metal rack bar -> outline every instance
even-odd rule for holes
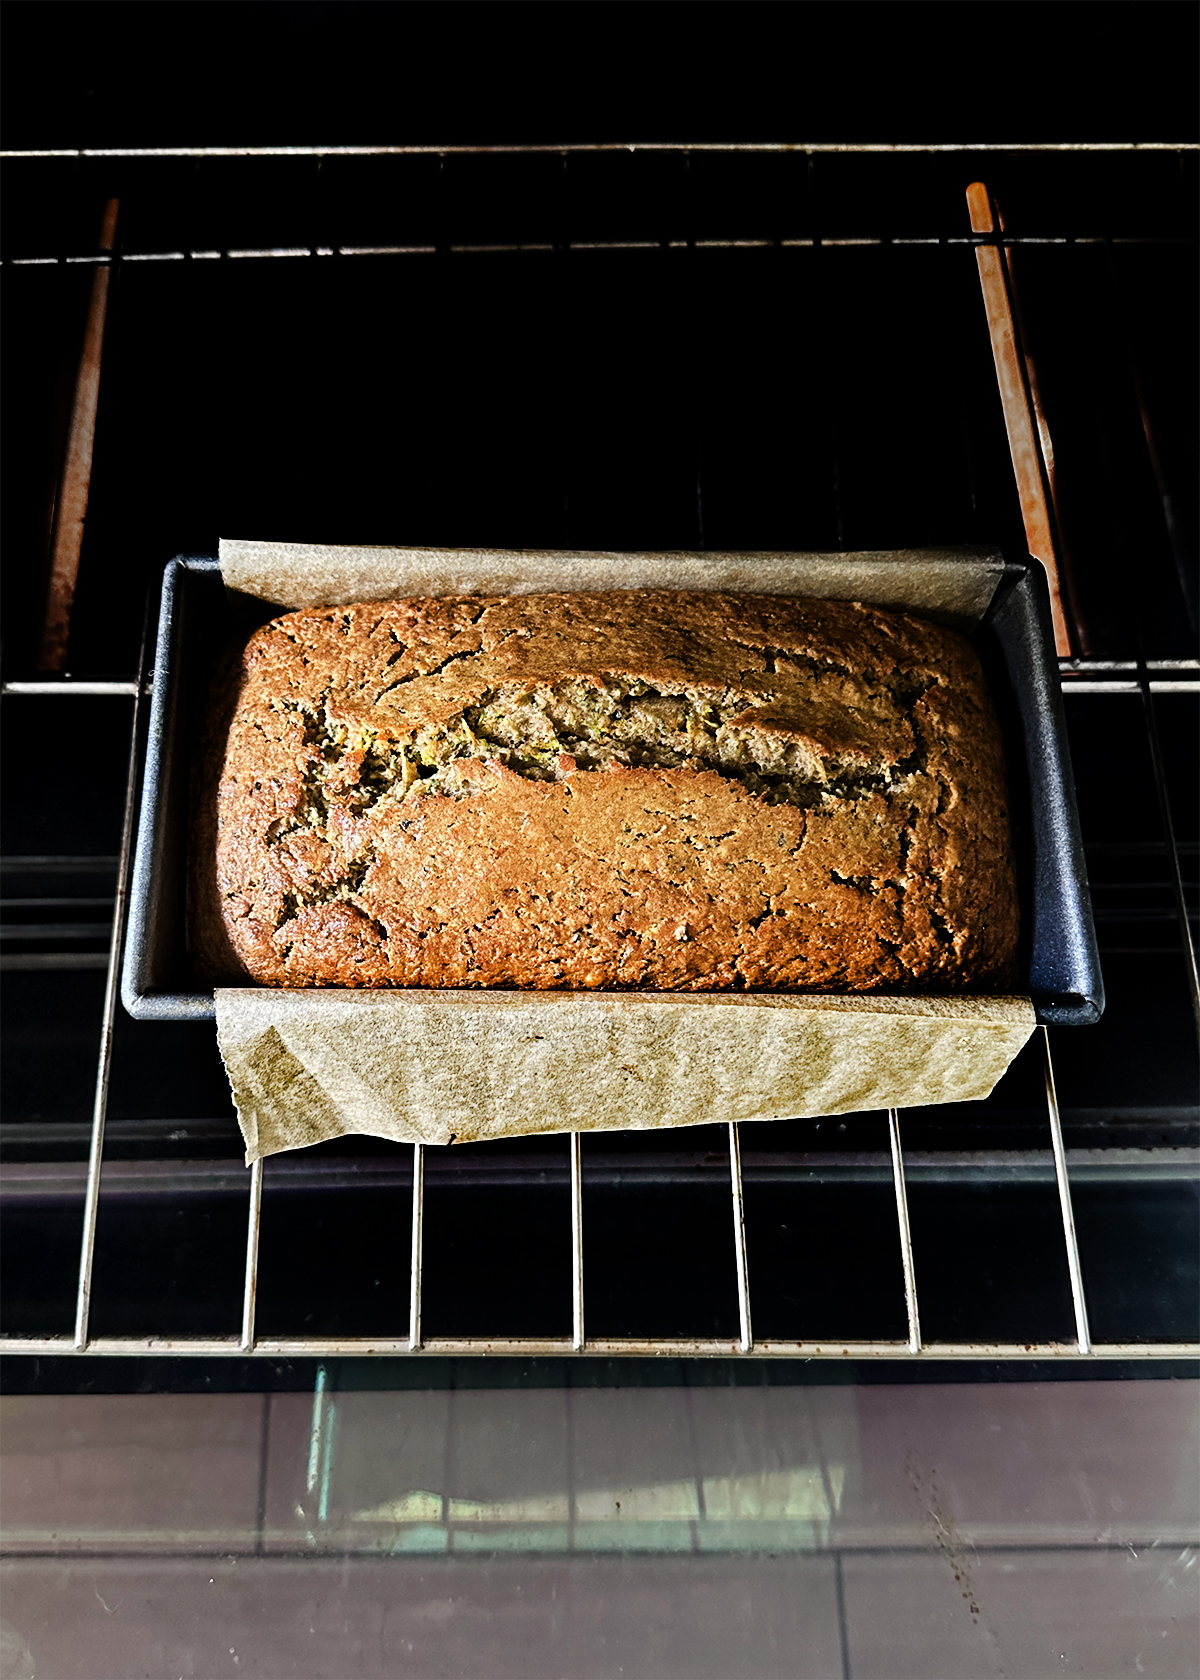
[[[1136,694],[1141,690],[1137,680],[1116,678],[1069,680],[1064,678],[1061,685],[1064,695],[1084,694],[1093,695]],[[1152,694],[1200,694],[1200,679],[1194,677],[1186,678],[1151,680],[1147,686]]]
[[[1185,153],[1200,150],[1200,142],[1181,140],[1176,142],[1154,141],[968,142],[946,143],[896,142],[742,142],[666,141],[471,145],[185,146],[150,148],[53,148],[0,150],[0,159],[13,160],[116,158],[134,159],[283,157],[288,158],[351,156],[438,156],[516,154],[622,153],[657,152],[678,153],[921,154],[987,153],[1024,154],[1049,152],[1114,153],[1141,151]]]
[[[581,1137],[577,1131],[569,1134],[570,1161],[572,1270],[572,1349],[581,1352],[585,1346],[584,1289],[583,1262]]]
[[[405,256],[437,257],[437,246],[358,247],[340,246],[308,250],[286,249],[126,253],[122,262],[152,263],[224,259],[243,260],[400,257]],[[747,249],[794,249],[824,247],[871,247],[916,245],[945,246],[979,243],[950,237],[923,239],[894,237],[890,239],[815,239],[696,240],[690,248],[696,251]],[[572,252],[657,251],[663,247],[654,241],[573,241],[561,248]],[[479,246],[448,246],[451,256],[544,253],[553,254],[556,247],[546,244]],[[9,268],[71,264],[77,259],[52,257],[0,257],[0,267]],[[1151,245],[1176,244],[1180,241],[1147,239],[1126,240],[1130,244]],[[1005,246],[1046,243],[1045,239],[1007,240]],[[667,249],[682,250],[689,248],[682,241],[669,243]]]
[[[899,1129],[898,1110],[887,1109],[889,1135],[904,1281],[905,1299],[908,1324],[908,1340],[907,1349],[910,1354],[918,1354],[922,1352],[917,1293],[903,1160]]]
[[[1064,692],[1077,693],[1136,694],[1141,692],[1140,661],[1064,658],[1059,661],[1060,679]],[[138,692],[138,680],[134,678],[76,678],[58,677],[12,679],[0,685],[0,694],[6,697],[132,697]],[[1150,659],[1143,661],[1152,693],[1200,693],[1200,661],[1193,659]]]
[[[137,801],[141,711],[144,700],[150,605],[147,600],[143,625],[138,673],[135,689],[121,841],[106,977],[84,1204],[74,1332],[74,1347],[81,1352],[88,1346],[95,1244],[105,1128],[111,1071],[112,1051],[133,844],[134,816]]]
[[[241,1339],[241,1347],[244,1352],[254,1351],[255,1328],[263,1162],[259,1157],[251,1165]]]
[[[424,1149],[423,1143],[414,1143],[413,1170],[410,1280],[410,1301],[408,1351],[418,1352],[422,1348],[421,1325],[421,1305],[423,1246]]]
[[[740,1336],[738,1346],[741,1353],[749,1353],[753,1347],[742,1176],[738,1124],[731,1121],[728,1125],[732,1202],[739,1311]]]
[[[453,244],[440,249],[435,245],[356,246],[352,245],[192,250],[127,251],[104,259],[70,256],[6,256],[0,259],[0,267],[52,267],[96,263],[105,271],[132,263],[151,263],[288,260],[415,257],[553,254],[557,251],[584,252],[638,251],[657,252],[664,248],[660,240],[571,240],[557,247],[551,242],[492,244]],[[845,238],[822,237],[729,239],[724,238],[666,241],[667,250],[715,251],[910,246],[946,247],[965,245],[1008,252],[1017,247],[1069,243],[1066,238],[1049,239],[1037,236],[996,237],[943,235],[923,238],[896,235],[885,237]],[[1139,235],[1115,243],[1162,246],[1195,245],[1195,241]],[[1106,240],[1074,238],[1070,244],[1112,243]]]
[[[741,1352],[737,1338],[589,1338],[584,1349],[574,1349],[570,1338],[428,1337],[414,1350],[406,1337],[312,1338],[258,1338],[249,1358],[418,1357],[737,1357]],[[1093,1343],[1085,1355],[1075,1342],[1053,1343],[924,1342],[916,1350],[905,1340],[807,1342],[770,1339],[754,1342],[753,1358],[839,1359],[1027,1361],[1083,1360],[1200,1361],[1200,1342]],[[55,1337],[0,1336],[0,1355],[151,1357],[165,1355],[195,1357],[236,1357],[241,1354],[240,1337],[95,1337],[81,1350],[68,1335]]]
[[[1087,1355],[1091,1350],[1091,1341],[1062,1131],[1048,1030],[1044,1025],[1041,1029],[1044,1055],[1045,1084],[1055,1170],[1067,1256],[1078,1352]]]
[[[117,1199],[245,1194],[246,1170],[236,1159],[186,1158],[107,1161],[103,1181],[104,1195]],[[905,1183],[1038,1184],[1055,1183],[1052,1149],[973,1149],[959,1147],[905,1152]],[[753,1153],[742,1157],[742,1182],[769,1186],[892,1182],[888,1150],[848,1150]],[[1067,1149],[1066,1157],[1072,1180],[1109,1183],[1200,1182],[1200,1148],[1171,1145]],[[313,1161],[272,1158],[273,1190],[282,1193],[298,1191],[411,1190],[411,1163],[390,1157],[346,1161],[320,1157]],[[608,1152],[589,1164],[589,1183],[610,1188],[715,1185],[725,1169],[718,1158],[693,1151],[625,1156]],[[570,1187],[570,1170],[548,1155],[475,1159],[468,1167],[432,1158],[426,1161],[426,1179],[457,1188]],[[8,1162],[0,1166],[0,1187],[6,1202],[79,1202],[86,1178],[86,1160]],[[0,1141],[26,1148],[31,1144],[73,1145],[89,1132],[83,1123],[35,1122],[0,1126]],[[108,1121],[105,1141],[160,1143],[178,1129],[178,1122]],[[1137,1112],[1138,1123],[1156,1112],[1166,1125],[1189,1124],[1195,1110],[1184,1106]],[[193,1122],[186,1134],[228,1137],[229,1121]],[[1081,1120],[1105,1111],[1076,1110]]]
[[[68,677],[61,680],[29,679],[17,679],[5,682],[0,692],[5,696],[48,697],[133,697],[139,692],[137,679],[77,679]]]
[[[1064,661],[1060,676],[1062,691],[1069,694],[1137,695],[1141,690],[1135,661]],[[44,698],[57,697],[133,697],[138,689],[134,679],[68,679],[60,680],[14,679],[3,684],[0,693],[6,697]],[[1152,694],[1200,693],[1200,674],[1195,661],[1148,661],[1149,689]]]

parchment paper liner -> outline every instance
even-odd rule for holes
[[[230,988],[216,991],[218,1042],[230,1079],[249,1160],[352,1133],[437,1144],[576,1130],[643,1129],[806,1116],[985,1099],[1030,1035],[1036,1020],[1028,997],[908,998],[782,994],[714,994]],[[723,589],[857,599],[910,610],[969,630],[983,617],[1002,570],[1000,555],[980,549],[837,555],[654,555],[342,548],[221,541],[221,567],[228,587],[287,608],[419,595],[645,587]]]

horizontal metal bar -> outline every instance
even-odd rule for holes
[[[111,909],[114,902],[113,895],[105,897],[87,897],[73,896],[51,897],[34,896],[0,897],[0,912],[15,909],[48,909],[69,907],[73,909]],[[20,924],[12,923],[14,930],[19,928]]]
[[[1063,694],[1129,694],[1141,692],[1138,661],[1134,660],[1108,660],[1073,658],[1061,658],[1058,663]],[[1153,693],[1200,693],[1200,659],[1149,660],[1146,665]]]
[[[572,241],[561,247],[549,242],[470,244],[452,245],[447,248],[451,255],[554,253],[563,249],[573,252],[624,251],[774,249],[824,248],[1001,244],[1006,246],[1084,243],[1107,243],[1011,235],[1002,239],[946,236],[918,239],[899,237],[854,237],[663,240],[614,240]],[[432,245],[398,245],[390,246],[283,247],[273,248],[140,252],[125,252],[113,257],[78,257],[72,256],[6,257],[2,266],[53,266],[85,262],[102,265],[217,260],[253,260],[346,257],[439,255],[439,247]],[[1153,245],[1196,244],[1173,237],[1143,236],[1113,242]]]
[[[101,1196],[106,1200],[121,1196],[245,1195],[246,1170],[240,1159],[144,1159],[107,1162]],[[912,1182],[972,1186],[1057,1182],[1053,1151],[1043,1150],[912,1152],[904,1156],[905,1177]],[[1073,1149],[1065,1157],[1074,1181],[1107,1183],[1192,1182],[1200,1181],[1200,1148],[1168,1147]],[[892,1158],[884,1152],[826,1153],[758,1160],[751,1154],[741,1156],[741,1182],[764,1186],[893,1182]],[[383,1157],[350,1161],[273,1160],[271,1192],[408,1190],[412,1183],[412,1163]],[[573,1197],[578,1178],[570,1166],[548,1156],[465,1166],[425,1158],[424,1177],[439,1189],[572,1187]],[[588,1169],[592,1188],[659,1187],[720,1189],[726,1179],[721,1163],[694,1159],[639,1161],[635,1156],[622,1162],[599,1155]],[[5,1201],[70,1199],[82,1193],[87,1168],[84,1160],[38,1161],[0,1165],[0,1194]],[[87,1127],[36,1123],[0,1125],[2,1143],[85,1142]],[[127,1123],[120,1135],[125,1142],[136,1137],[136,1123]],[[231,1140],[236,1136],[233,1119],[223,1124]]]
[[[1141,687],[1135,679],[1105,678],[1072,679],[1064,677],[1061,684],[1063,694],[1141,694]],[[1200,678],[1194,678],[1152,679],[1148,686],[1152,694],[1200,694]]]
[[[61,681],[29,680],[17,680],[6,682],[0,688],[0,694],[8,696],[65,697],[137,697],[137,679],[127,680],[66,679]]]
[[[1060,674],[1137,673],[1140,668],[1138,660],[1106,660],[1082,658],[1063,658],[1058,661]],[[1193,658],[1146,660],[1146,670],[1151,673],[1190,673],[1200,676],[1200,659]]]
[[[18,679],[0,685],[0,694],[7,696],[46,697],[136,697],[137,679],[67,679],[62,680]],[[1125,678],[1117,673],[1136,673],[1136,662],[1114,661],[1080,661],[1059,664],[1064,692],[1101,693],[1141,693],[1136,675]],[[1147,668],[1151,675],[1150,688],[1153,693],[1200,693],[1200,662],[1192,660],[1175,661],[1148,661]],[[599,250],[605,246],[573,247]],[[730,241],[729,246],[747,243]],[[615,245],[608,248],[628,248]]]
[[[106,953],[92,952],[40,952],[36,953],[17,953],[0,955],[0,972],[67,971],[102,970],[107,968],[109,959]]]
[[[583,1349],[575,1349],[571,1338],[424,1338],[419,1349],[411,1348],[408,1338],[258,1338],[251,1353],[244,1354],[239,1335],[216,1338],[160,1337],[139,1338],[103,1337],[92,1339],[84,1349],[76,1349],[70,1337],[0,1337],[0,1355],[49,1356],[77,1354],[99,1357],[243,1357],[262,1358],[397,1357],[609,1357],[829,1359],[872,1359],[935,1362],[942,1360],[1004,1361],[1200,1360],[1200,1342],[1094,1343],[1089,1354],[1081,1354],[1075,1343],[925,1343],[915,1352],[906,1341],[756,1341],[751,1355],[740,1355],[738,1339],[589,1338]]]
[[[233,158],[256,157],[310,158],[389,155],[416,156],[635,153],[653,152],[734,154],[738,153],[871,154],[1039,153],[1186,152],[1200,150],[1200,142],[1109,141],[920,143],[916,142],[704,142],[700,141],[628,142],[611,141],[590,143],[459,145],[189,146],[146,148],[49,148],[0,150],[0,158],[14,161],[122,158]]]
[[[276,258],[287,258],[308,257],[315,253],[308,247],[273,247],[271,248],[229,249],[225,254],[232,259],[261,258],[265,257]]]
[[[450,254],[488,254],[537,252],[552,253],[556,248],[553,243],[545,242],[520,243],[464,244],[449,246]],[[572,245],[571,249],[578,248]]]
[[[119,863],[119,857],[89,855],[73,856],[66,854],[8,854],[0,857],[0,872],[34,874],[115,873]]]
[[[13,941],[34,941],[74,939],[85,940],[92,938],[107,941],[111,933],[111,920],[100,922],[47,922],[29,923],[9,922],[0,928],[0,940]]]
[[[135,697],[137,692],[137,679],[68,679],[63,680],[19,679],[6,682],[0,688],[0,694],[7,696],[46,697]],[[1136,662],[1114,661],[1080,661],[1059,665],[1064,692],[1081,693],[1141,693],[1136,674],[1124,678],[1123,672],[1137,673]],[[1150,687],[1153,693],[1200,693],[1200,663],[1193,660],[1149,661],[1147,668],[1151,675]],[[603,246],[578,247],[598,250]]]

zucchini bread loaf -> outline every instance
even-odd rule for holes
[[[634,591],[593,594],[417,599],[289,612],[253,634],[233,677],[207,818],[200,826],[199,912],[209,905],[208,966],[270,985],[999,992],[1014,987],[1018,915],[1001,740],[975,653],[963,636],[915,618],[864,605],[791,597]]]

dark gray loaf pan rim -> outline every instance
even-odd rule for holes
[[[1058,670],[1052,651],[1048,595],[1039,563],[1010,560],[976,637],[993,682],[1007,739],[1011,790],[1022,877],[1022,973],[1041,1025],[1088,1025],[1100,1020],[1104,994],[1077,811]],[[237,623],[216,557],[179,555],[166,564],[162,585],[148,734],[122,977],[122,999],[127,1012],[137,1020],[214,1021],[214,993],[194,988],[186,947],[186,865],[192,751],[197,711],[205,694],[215,648]],[[241,604],[248,628],[260,604]],[[274,610],[262,605],[260,622]]]

